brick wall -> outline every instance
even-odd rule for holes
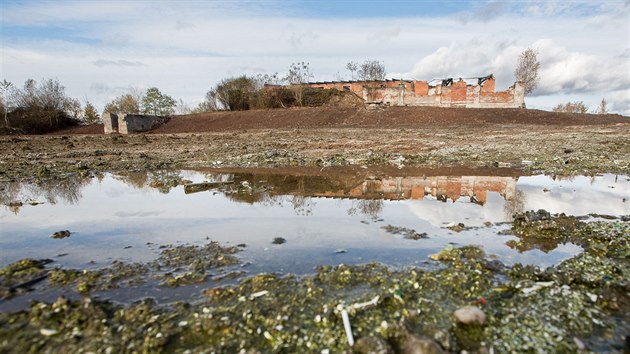
[[[491,76],[480,85],[471,85],[460,79],[449,85],[444,86],[440,83],[436,85],[429,85],[428,81],[414,80],[400,80],[396,79],[381,81],[363,82],[357,81],[319,82],[304,84],[310,87],[316,87],[324,89],[336,89],[340,91],[349,91],[353,92],[370,104],[450,107],[485,108],[519,108],[524,106],[524,90],[522,85],[518,82],[505,91],[495,92],[496,80]]]

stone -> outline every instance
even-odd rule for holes
[[[460,323],[468,325],[481,325],[485,324],[486,319],[486,315],[482,310],[475,306],[465,306],[455,311],[454,315],[457,321]]]
[[[367,336],[359,339],[356,343],[354,347],[354,352],[362,354],[393,354],[394,352],[391,346],[382,338],[378,336]]]
[[[286,243],[286,239],[285,239],[281,237],[275,237],[272,242],[274,244],[282,244]]]
[[[54,233],[49,237],[57,239],[62,239],[70,236],[71,234],[72,233],[68,230],[61,230],[63,231],[58,231]]]
[[[405,354],[437,354],[444,353],[444,350],[434,340],[424,337],[419,336],[411,333],[407,333],[401,344],[400,353]]]

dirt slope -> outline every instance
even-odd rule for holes
[[[476,126],[487,124],[522,124],[545,125],[593,125],[623,123],[630,123],[630,118],[617,115],[603,115],[558,113],[538,110],[520,109],[477,109],[421,107],[394,107],[371,109],[359,107],[308,107],[301,108],[241,111],[235,112],[215,112],[174,117],[165,125],[151,132],[157,134],[230,131],[230,130],[314,128],[339,128],[343,127],[362,128],[418,128],[450,126],[454,125],[463,126],[471,125]],[[102,124],[67,129],[56,134],[102,134]]]

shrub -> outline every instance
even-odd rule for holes
[[[573,102],[568,102],[565,104],[559,104],[552,109],[553,112],[572,113],[579,113],[583,114],[588,112],[588,107],[581,101],[577,101]]]
[[[73,126],[79,125],[80,121],[76,118],[72,117],[65,112],[60,110],[45,110],[29,108],[18,108],[7,114],[7,118],[11,127],[25,133],[42,134]]]
[[[341,95],[341,92],[335,89],[308,88],[305,88],[303,94],[304,105],[309,106],[320,106],[330,101],[333,96]]]
[[[11,97],[11,103],[16,109],[7,114],[7,122],[10,128],[19,130],[26,133],[44,133],[79,124],[79,117],[82,111],[78,100],[67,97],[65,93],[65,87],[60,84],[57,80],[49,79],[45,79],[39,84],[34,80],[30,79],[25,82],[23,89],[13,89]]]

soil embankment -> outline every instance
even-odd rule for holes
[[[630,118],[614,115],[578,115],[514,109],[450,109],[403,107],[369,110],[356,107],[321,107],[262,111],[222,112],[176,117],[149,134],[103,135],[101,126],[85,126],[57,132],[53,135],[0,136],[0,180],[7,180],[62,176],[68,173],[113,172],[165,169],[200,168],[269,168],[305,166],[322,168],[332,166],[378,166],[436,168],[512,168],[527,173],[574,174],[616,173],[630,175]]]
[[[581,125],[594,125],[624,123],[630,123],[630,118],[617,115],[603,115],[562,113],[524,109],[481,109],[418,107],[395,107],[368,109],[355,107],[325,107],[327,106],[284,109],[216,112],[179,116],[174,117],[164,125],[152,131],[153,134],[163,134],[216,132],[248,129],[291,129],[295,128],[306,129],[329,128],[416,128],[439,127],[457,125],[514,124],[554,125],[558,126]],[[54,134],[98,134],[103,132],[102,124],[67,129]]]

